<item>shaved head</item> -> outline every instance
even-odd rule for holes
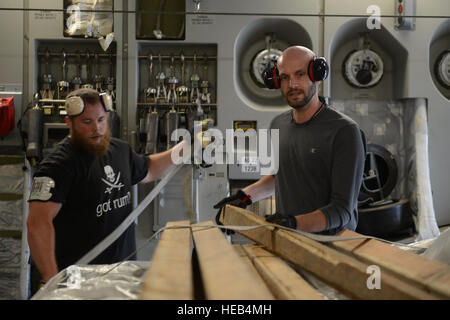
[[[278,68],[282,68],[282,67],[284,60],[297,59],[303,60],[308,62],[314,58],[315,57],[315,53],[313,51],[306,47],[302,46],[291,46],[284,50],[283,54],[277,59],[277,64]]]

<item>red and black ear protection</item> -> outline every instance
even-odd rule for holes
[[[329,69],[328,63],[324,57],[315,57],[308,63],[308,75],[311,81],[315,82],[318,81],[322,81],[326,79],[328,75]],[[263,71],[262,77],[267,88],[272,89],[278,89],[281,85],[281,81],[279,76],[279,72],[276,65],[270,66]]]

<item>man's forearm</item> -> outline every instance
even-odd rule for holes
[[[242,189],[245,193],[250,195],[251,197],[252,202],[256,202],[260,200],[264,199],[274,194],[275,190],[275,178],[271,175],[267,175],[260,179],[256,182]]]
[[[170,149],[163,152],[157,153],[149,156],[149,169],[148,167],[149,172],[147,176],[141,183],[147,183],[156,180],[160,179],[166,175],[169,171],[175,164],[172,160],[172,153],[174,157],[180,156],[181,158],[183,155],[183,148],[189,147],[184,140]]]
[[[297,221],[297,229],[304,231],[311,232],[319,232],[325,230],[327,226],[327,223],[325,214],[320,210],[316,210],[310,213],[304,214],[303,214],[295,216],[295,217]]]
[[[28,228],[28,241],[32,257],[41,274],[43,281],[46,282],[51,278],[58,273],[58,269],[54,251],[55,253],[55,234],[53,224],[44,223],[46,224],[36,225]]]

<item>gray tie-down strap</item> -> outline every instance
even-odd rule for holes
[[[139,248],[136,249],[129,257],[133,255],[150,242],[166,229],[177,229],[188,228],[192,231],[205,229],[216,228],[225,230],[242,231],[247,231],[262,228],[273,227],[300,234],[308,238],[322,243],[353,240],[362,239],[374,239],[396,246],[408,247],[415,248],[416,246],[414,243],[408,244],[394,242],[384,239],[366,235],[344,236],[321,235],[294,229],[271,223],[249,226],[223,225],[191,225],[193,224],[170,226],[166,226],[159,229]],[[105,275],[112,271],[128,259],[127,257],[125,260],[115,265],[103,274],[101,276]]]
[[[78,265],[87,264],[95,258],[107,248],[116,240],[120,237],[125,230],[130,226],[143,211],[154,199],[158,195],[162,189],[179,170],[183,165],[183,164],[176,166],[169,171],[152,190],[141,202],[114,231],[87,253],[80,259],[74,264]]]
[[[248,231],[260,228],[274,227],[274,228],[286,230],[291,232],[296,233],[315,241],[323,243],[343,241],[356,240],[366,239],[367,240],[372,239],[380,241],[396,246],[408,247],[412,247],[423,248],[417,246],[413,243],[402,243],[390,241],[386,239],[380,238],[374,236],[364,235],[345,236],[331,235],[324,235],[312,233],[300,230],[296,230],[276,224],[270,223],[265,224],[247,226],[225,225],[216,225],[218,224],[210,225],[187,225],[167,226],[163,227],[156,231],[148,241],[150,241],[156,237],[160,233],[167,229],[171,229],[190,228],[192,231],[200,229],[205,229],[216,228],[225,230],[242,231]]]
[[[217,226],[222,229],[226,229],[236,231],[246,231],[255,229],[263,227],[274,227],[280,229],[286,230],[295,233],[297,233],[308,238],[316,241],[325,243],[328,242],[332,242],[353,240],[362,239],[375,239],[385,241],[391,243],[391,242],[371,236],[362,235],[348,236],[324,235],[307,232],[300,230],[296,230],[276,224],[270,223],[261,225],[253,226]]]
[[[214,226],[223,229],[227,229],[235,231],[245,231],[263,227],[273,227],[285,230],[296,233],[313,240],[324,243],[333,242],[355,240],[368,239],[372,239],[380,241],[396,246],[416,247],[415,243],[407,244],[390,241],[389,240],[368,235],[362,235],[360,234],[352,236],[329,235],[325,235],[314,233],[308,232],[296,229],[296,230],[276,224],[267,223],[262,225],[252,226],[224,226],[226,225]],[[221,215],[225,214],[225,208],[222,208]]]
[[[160,229],[155,233],[155,235],[167,229],[190,228],[193,232],[195,228],[196,229],[205,229],[216,228],[225,230],[242,231],[248,231],[260,228],[274,227],[280,229],[286,230],[295,233],[297,233],[315,241],[324,243],[362,239],[374,239],[393,244],[396,243],[390,241],[372,236],[363,235],[347,236],[326,235],[316,234],[299,230],[296,230],[276,224],[270,223],[265,224],[247,226],[225,225],[189,225],[167,226]]]

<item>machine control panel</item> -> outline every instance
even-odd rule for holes
[[[395,28],[401,30],[415,30],[415,18],[416,0],[396,0],[395,3],[394,14],[395,12]]]

